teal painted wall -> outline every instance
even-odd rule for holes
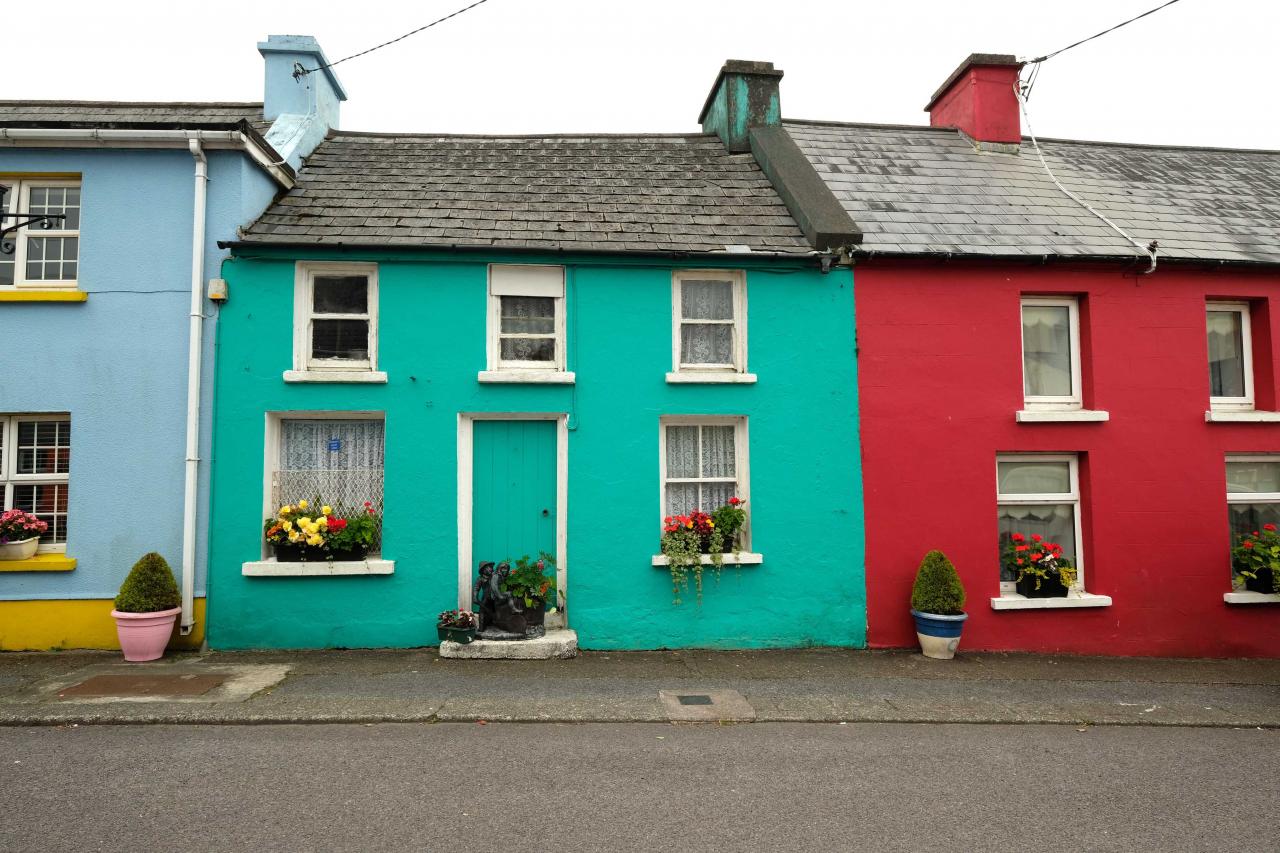
[[[760,377],[755,385],[670,385],[672,265],[656,261],[555,257],[567,266],[568,368],[577,373],[577,385],[489,385],[476,382],[485,365],[486,262],[531,263],[529,255],[311,254],[307,258],[379,260],[380,367],[390,375],[387,385],[289,385],[281,373],[291,367],[294,259],[257,249],[253,258],[232,258],[222,268],[232,294],[219,323],[210,563],[209,643],[216,648],[287,647],[403,647],[435,644],[434,616],[457,598],[457,416],[459,412],[568,412],[568,618],[584,648],[864,646],[866,637],[862,502],[858,431],[852,273],[844,267],[822,276],[813,261],[749,260],[727,267],[747,270],[749,369]],[[397,561],[394,575],[380,577],[245,578],[240,564],[260,556],[265,411],[382,410],[386,418],[384,557]],[[673,606],[669,575],[649,562],[657,551],[660,524],[658,450],[660,415],[743,415],[749,419],[752,550],[764,554],[763,565],[725,569],[719,581],[709,580],[700,606],[691,594]]]

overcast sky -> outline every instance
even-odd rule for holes
[[[923,124],[926,99],[967,53],[992,52],[1031,56],[1047,53],[1158,4],[1160,0],[774,0],[490,0],[454,20],[335,69],[351,97],[343,107],[342,126],[348,129],[458,133],[686,131],[693,129],[701,104],[724,58],[769,60],[787,73],[782,83],[782,113],[789,118]],[[313,34],[333,61],[386,40],[465,5],[471,0],[321,2],[301,3],[231,0],[208,4],[122,0],[63,0],[59,4],[6,3],[1,98],[127,100],[261,100],[262,66],[255,44],[269,33]],[[1045,63],[1030,105],[1037,135],[1083,139],[1279,149],[1280,3],[1269,0],[1183,0],[1167,9]]]

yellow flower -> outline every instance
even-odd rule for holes
[[[321,516],[317,521],[315,525],[321,529],[327,529],[328,523],[327,517]]]
[[[321,506],[321,513],[325,516],[329,516],[332,512],[332,507],[328,505]]]
[[[283,528],[287,531],[293,531],[293,522],[287,519],[282,519],[280,523]]]
[[[296,543],[302,538],[300,534],[296,531],[290,531],[288,539],[292,543]]]
[[[708,520],[707,524],[709,528],[714,528],[714,522]]]
[[[320,536],[312,534],[307,540],[307,544],[313,546],[318,546],[323,544],[323,540]]]
[[[279,513],[280,516],[286,516],[292,512],[293,510],[292,506],[288,505],[285,505],[280,508]]]
[[[303,499],[298,502],[298,507],[303,510],[307,509],[308,505],[309,505],[307,500]]]
[[[308,516],[304,516],[298,519],[299,525],[305,528],[309,527],[312,523],[312,519]]]

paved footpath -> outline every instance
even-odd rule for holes
[[[967,653],[950,662],[927,660],[917,653],[825,649],[745,652],[586,652],[571,661],[443,661],[433,649],[384,651],[246,652],[175,655],[153,664],[124,664],[116,653],[0,653],[0,725],[391,722],[670,722],[674,721],[1058,723],[1062,724],[1280,728],[1280,661],[1113,658]]]

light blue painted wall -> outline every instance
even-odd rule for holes
[[[83,176],[79,287],[91,294],[85,303],[0,303],[0,341],[4,342],[6,370],[0,372],[0,412],[70,412],[73,434],[68,555],[77,558],[77,569],[66,573],[0,573],[0,599],[112,598],[133,562],[150,549],[161,552],[177,573],[180,567],[194,162],[187,150],[30,149],[0,148],[0,173],[76,173]],[[217,276],[222,256],[215,242],[234,238],[236,227],[252,220],[273,199],[276,185],[237,151],[210,151],[205,277]],[[202,458],[208,460],[216,307],[205,300]],[[204,593],[208,464],[203,465],[196,595]],[[29,376],[16,377],[17,367],[29,368]]]
[[[476,382],[485,365],[486,261],[529,263],[528,255],[383,255],[379,272],[380,319],[379,366],[390,375],[387,385],[285,384],[281,373],[291,367],[294,260],[256,249],[253,259],[232,259],[223,265],[233,296],[220,321],[211,552],[209,642],[214,648],[434,645],[434,616],[457,598],[457,421],[459,412],[564,412],[569,413],[568,618],[586,648],[863,646],[866,636],[861,479],[859,455],[852,274],[844,267],[822,276],[813,261],[748,261],[749,368],[760,377],[757,385],[668,385],[664,376],[671,368],[672,262],[567,258],[568,360],[576,386],[487,385]],[[386,412],[384,556],[397,562],[392,576],[277,578],[243,577],[242,562],[260,559],[265,411],[370,410]],[[675,607],[668,573],[650,565],[659,537],[659,416],[682,414],[746,415],[749,419],[753,549],[764,554],[763,566],[725,570],[719,582],[709,579],[701,607],[691,594]],[[378,260],[375,254],[352,252],[338,257]]]

